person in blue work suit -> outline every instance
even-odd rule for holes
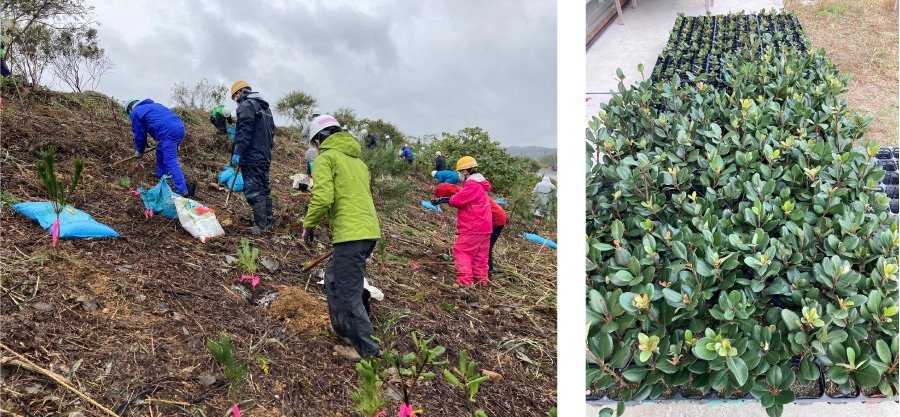
[[[455,171],[445,170],[440,171],[432,171],[432,175],[438,182],[438,184],[446,183],[455,185],[459,183],[459,175]]]
[[[412,166],[414,162],[415,156],[408,144],[404,144],[400,152],[400,156],[407,161],[408,165]]]
[[[146,147],[148,134],[157,141],[156,152],[157,177],[161,178],[165,175],[171,175],[176,192],[186,197],[193,197],[196,189],[195,183],[187,183],[179,164],[178,157],[178,147],[185,135],[185,129],[182,120],[168,108],[149,99],[140,100],[132,99],[127,102],[125,112],[126,116],[131,120],[135,147],[135,157],[142,158]]]
[[[275,125],[269,104],[243,80],[237,80],[231,87],[231,98],[237,102],[237,119],[235,129],[234,149],[230,165],[235,167],[240,166],[243,174],[245,198],[253,209],[254,224],[249,231],[254,234],[260,234],[272,226],[273,212],[269,178],[272,148],[274,143]]]

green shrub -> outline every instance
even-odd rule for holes
[[[505,196],[511,195],[521,188],[530,191],[538,180],[534,174],[539,168],[536,162],[527,158],[510,156],[499,142],[491,141],[489,134],[477,126],[460,130],[457,134],[442,132],[442,137],[429,144],[419,152],[418,158],[429,162],[428,172],[430,173],[430,162],[434,160],[435,152],[440,150],[445,157],[451,170],[455,169],[455,164],[458,159],[466,155],[473,156],[479,164],[478,170],[491,182],[494,193]]]
[[[852,385],[877,388],[887,396],[897,395],[897,266],[898,236],[896,219],[887,212],[888,198],[874,190],[885,174],[872,163],[877,144],[855,147],[872,120],[850,113],[841,95],[847,90],[848,78],[841,75],[823,52],[777,54],[768,49],[760,58],[738,56],[725,66],[726,90],[679,80],[653,85],[646,81],[627,89],[622,85],[588,127],[587,230],[588,388],[605,389],[618,384],[624,401],[658,398],[666,385],[749,392],[775,417],[795,398],[790,388],[794,380],[816,381],[821,363],[829,379],[848,392]],[[603,151],[602,164],[595,164],[596,149]],[[790,360],[799,360],[798,371],[792,370]]]

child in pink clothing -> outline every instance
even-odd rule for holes
[[[491,189],[491,185],[476,169],[477,165],[472,157],[467,157],[472,161],[468,164],[457,163],[457,168],[463,185],[460,191],[448,199],[448,204],[458,209],[457,224],[457,232],[458,236],[453,248],[453,254],[457,272],[457,283],[462,286],[469,286],[476,282],[482,285],[486,285],[488,281],[488,263],[492,222],[490,199],[487,194]]]

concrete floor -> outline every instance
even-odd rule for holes
[[[683,403],[673,403],[671,404],[644,404],[626,407],[623,417],[767,417],[765,410],[757,404],[749,403],[740,404],[730,403],[705,403],[701,404]],[[892,417],[897,416],[900,409],[900,403],[883,401],[870,403],[853,403],[835,404],[821,403],[801,405],[792,404],[785,406],[782,417]],[[586,416],[591,417],[597,417],[601,407],[588,406]]]
[[[639,0],[637,9],[623,8],[624,24],[620,25],[617,21],[608,25],[586,52],[586,92],[589,99],[586,103],[588,117],[599,113],[599,105],[608,101],[610,91],[617,88],[616,68],[621,68],[625,76],[626,85],[642,80],[637,68],[638,63],[644,64],[644,72],[647,77],[651,74],[657,58],[665,46],[678,11],[690,16],[702,15],[706,13],[704,0]],[[774,8],[780,9],[784,6],[782,0],[718,0],[710,10],[711,14],[723,14],[744,10],[748,12]]]

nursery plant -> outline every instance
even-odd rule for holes
[[[382,357],[388,369],[384,371],[384,375],[387,380],[397,385],[402,395],[401,414],[405,411],[412,412],[412,400],[417,386],[421,381],[430,380],[435,377],[435,369],[448,365],[448,361],[440,358],[447,352],[442,345],[432,345],[434,338],[423,338],[413,331],[410,335],[414,350],[407,353],[401,353],[395,345],[396,338],[390,337],[391,341],[387,348],[383,349]]]
[[[56,215],[56,220],[52,227],[52,247],[56,246],[57,237],[59,233],[60,219],[60,214],[66,206],[68,201],[68,197],[73,194],[80,180],[84,167],[84,159],[80,157],[76,158],[74,164],[74,171],[68,186],[61,181],[56,172],[56,147],[49,147],[41,152],[41,159],[38,165],[38,173],[42,181],[42,185],[47,194]]]
[[[773,9],[768,11],[763,10],[756,14],[732,13],[726,15],[704,16],[686,16],[682,13],[678,13],[666,46],[658,58],[651,74],[653,81],[669,80],[675,75],[686,79],[689,73],[694,76],[704,76],[708,84],[720,87],[724,85],[723,72],[724,61],[731,55],[740,51],[748,51],[759,55],[768,46],[777,51],[807,51],[808,45],[801,24],[794,13],[790,12],[779,13]]]
[[[848,393],[855,386],[873,389],[888,397],[897,396],[898,219],[887,212],[888,199],[876,189],[885,172],[872,161],[878,144],[863,141],[871,118],[850,113],[843,97],[850,79],[840,73],[822,51],[810,52],[769,46],[757,51],[743,50],[725,58],[721,87],[706,84],[700,79],[675,75],[654,85],[647,80],[626,89],[623,84],[587,127],[587,212],[586,273],[588,390],[616,393],[620,415],[626,401],[655,399],[678,390],[734,396],[750,393],[773,417],[796,397],[791,388],[795,381],[817,381],[821,375]],[[770,25],[768,19],[740,23]]]

